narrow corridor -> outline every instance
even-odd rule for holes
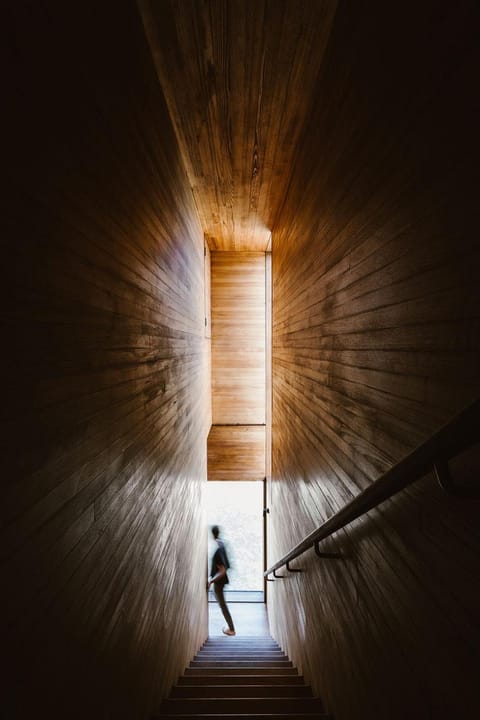
[[[265,570],[376,482],[480,396],[480,334],[479,151],[480,3],[474,0],[142,0],[109,1],[7,0],[2,5],[2,300],[0,572],[5,590],[0,594],[1,644],[6,659],[0,713],[8,720],[150,720],[201,646],[217,637],[224,623],[216,606],[208,607],[206,486],[211,479],[261,481],[264,544],[254,561]],[[478,499],[464,501],[442,489],[431,471],[417,482],[322,541],[322,558],[311,548],[267,588],[269,631],[336,720],[470,720],[480,717],[480,533]],[[264,606],[231,607],[240,640],[268,641]],[[470,462],[478,479],[478,457]]]

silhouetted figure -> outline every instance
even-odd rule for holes
[[[229,565],[228,559],[224,544],[219,538],[219,529],[216,525],[212,527],[212,533],[217,544],[217,548],[212,558],[211,573],[207,583],[207,591],[213,582],[214,587],[214,592],[228,627],[223,628],[223,633],[230,636],[235,636],[235,631],[234,624],[224,597],[224,586],[229,583],[227,572]]]

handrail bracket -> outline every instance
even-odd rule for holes
[[[448,460],[441,458],[436,461],[433,466],[436,478],[441,488],[445,491],[450,494],[455,494],[456,489],[451,474],[449,465]]]
[[[314,543],[314,547],[316,555],[321,558],[323,558],[338,559],[342,557],[341,554],[337,553],[324,553],[319,550],[319,541]]]
[[[293,568],[290,567],[290,564],[287,560],[286,565],[286,567],[287,571],[291,572],[295,572],[299,573],[304,571],[303,570],[298,568],[297,569]]]
[[[444,457],[434,462],[433,469],[439,486],[447,493],[453,496],[468,498],[471,497],[478,497],[480,493],[480,489],[460,485],[455,482],[450,471],[449,460]]]

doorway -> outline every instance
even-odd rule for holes
[[[212,525],[218,525],[220,529],[220,538],[224,541],[230,565],[228,573],[229,581],[224,593],[227,602],[264,603],[264,550],[263,523],[264,481],[208,481],[206,499],[208,531],[208,555],[210,560],[216,548],[211,532]],[[215,602],[213,590],[209,594],[209,602]]]

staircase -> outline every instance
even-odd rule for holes
[[[249,720],[266,719],[311,720],[330,717],[323,713],[320,700],[313,697],[311,690],[275,641],[269,637],[214,637],[208,639],[173,689],[169,698],[164,701],[156,718],[189,719],[249,718]]]

